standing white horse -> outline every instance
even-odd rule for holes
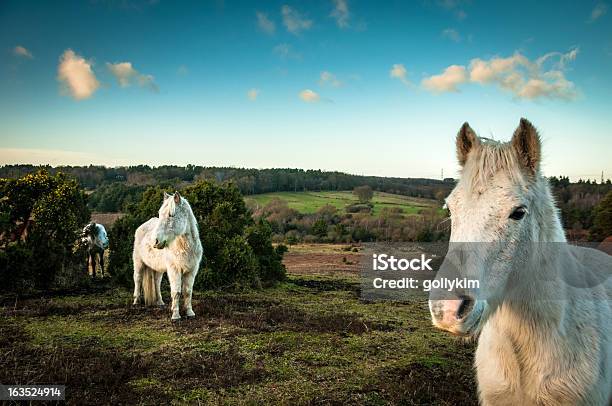
[[[138,304],[142,286],[144,293],[144,300],[146,305],[164,305],[160,290],[161,280],[164,272],[167,272],[170,284],[172,300],[172,321],[180,321],[179,302],[183,296],[185,313],[188,318],[195,317],[191,301],[194,280],[198,271],[203,252],[195,217],[188,201],[177,192],[173,195],[164,193],[164,200],[159,212],[159,218],[155,217],[142,224],[136,231],[133,254],[134,272],[134,304]]]
[[[437,278],[454,268],[463,276],[479,280],[480,288],[440,299],[442,293],[431,291],[429,304],[434,325],[458,335],[479,336],[475,360],[480,401],[487,405],[610,405],[612,400],[612,297],[611,257],[601,252],[567,244],[547,180],[540,173],[541,142],[535,129],[526,119],[522,119],[509,144],[478,138],[466,122],[457,136],[457,155],[462,168],[461,179],[446,201],[451,214],[452,225],[449,250]]]
[[[82,241],[87,245],[88,255],[88,263],[92,270],[92,277],[96,277],[96,259],[98,256],[101,272],[101,276],[104,277],[104,251],[108,248],[109,242],[105,228],[102,224],[98,224],[94,222],[91,222],[83,228],[82,235]]]

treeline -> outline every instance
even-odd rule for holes
[[[150,167],[145,165],[109,168],[102,166],[63,166],[57,167],[25,165],[7,165],[0,168],[0,178],[18,178],[43,168],[51,174],[62,172],[74,176],[85,189],[94,190],[104,185],[120,183],[130,187],[135,186],[165,185],[183,187],[187,184],[202,180],[213,181],[217,183],[232,181],[243,195],[288,191],[329,191],[352,190],[356,187],[366,185],[377,191],[424,198],[441,199],[447,195],[455,184],[453,179],[440,180],[417,178],[397,178],[355,175],[339,172],[282,168],[272,169],[256,169],[221,167],[206,167],[190,165],[184,166],[168,166]],[[134,193],[142,193],[142,189],[134,189]]]
[[[604,198],[612,192],[612,183],[609,179],[602,183],[598,183],[588,180],[580,180],[572,184],[568,177],[560,177],[551,177],[549,180],[557,204],[561,212],[561,217],[563,226],[571,240],[582,240],[601,241],[610,235],[607,230],[601,223],[603,221],[610,221],[604,218],[601,213],[602,207],[606,205]]]

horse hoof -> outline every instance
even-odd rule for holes
[[[171,319],[172,323],[179,323],[181,320],[181,318],[177,318],[175,319],[173,318]]]
[[[189,319],[195,319],[196,317],[195,313],[194,315],[187,315],[186,318]]]

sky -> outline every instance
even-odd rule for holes
[[[7,1],[0,2],[0,164],[25,163],[61,165],[163,165],[168,164],[268,168],[272,167],[335,170],[356,174],[407,177],[457,177],[454,138],[462,123],[468,121],[481,137],[509,140],[521,117],[526,117],[539,129],[543,142],[543,174],[595,179],[612,176],[612,12],[608,3],[599,1],[499,2],[448,0],[382,1],[345,0],[281,1],[171,1],[167,0]]]

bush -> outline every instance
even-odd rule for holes
[[[371,212],[373,208],[373,204],[371,203],[355,203],[357,204],[353,204],[347,205],[345,209],[347,213],[369,213]]]
[[[282,263],[283,249],[272,245],[272,229],[266,221],[254,221],[238,189],[232,184],[218,185],[204,180],[196,184],[183,189],[181,193],[189,201],[198,223],[204,255],[200,270],[196,278],[195,288],[202,289],[257,287],[285,279],[285,269]],[[142,200],[128,210],[129,214],[117,221],[111,229],[110,240],[111,255],[108,268],[118,282],[131,286],[133,269],[132,254],[135,230],[142,223],[155,216],[163,200],[163,189],[159,187],[151,187],[144,192]]]
[[[0,233],[0,289],[10,291],[24,291],[34,289],[48,289],[55,287],[56,277],[59,273],[67,281],[81,280],[85,273],[85,252],[77,244],[81,229],[89,220],[90,214],[86,204],[86,197],[75,180],[61,173],[51,176],[44,170],[17,179],[0,179],[0,194],[5,197],[0,201],[0,210],[2,222]]]

